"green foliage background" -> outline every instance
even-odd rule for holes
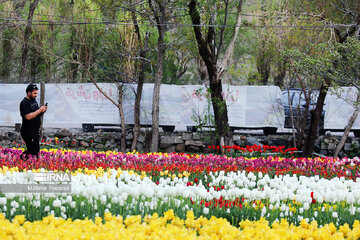
[[[42,0],[35,10],[27,62],[26,81],[65,82],[89,82],[89,77],[79,64],[86,66],[99,82],[119,81],[124,82],[135,82],[138,75],[139,55],[146,33],[150,34],[145,77],[146,82],[154,82],[157,53],[157,32],[152,14],[147,3],[138,1],[98,0],[66,0],[62,1]],[[223,79],[223,83],[259,85],[271,85],[299,87],[299,83],[294,81],[293,72],[282,52],[292,49],[309,56],[323,55],[325,50],[318,51],[318,45],[326,43],[329,47],[342,40],[338,37],[345,34],[353,29],[342,27],[337,29],[330,27],[307,27],[312,26],[358,24],[360,4],[350,0],[317,1],[313,0],[296,1],[292,0],[245,0],[242,10],[243,17],[239,36],[236,42],[232,60]],[[163,83],[172,84],[206,84],[206,78],[201,78],[200,69],[200,60],[187,7],[188,1],[182,0],[173,4],[167,33],[165,37],[166,45],[166,54],[164,64]],[[4,83],[19,83],[19,76],[24,32],[28,18],[30,1],[0,1],[0,81]],[[236,23],[236,9],[238,1],[229,1],[229,8],[226,12],[224,1],[214,0],[198,0],[202,24],[222,24],[226,13],[228,17],[227,26],[215,26],[224,29],[224,48],[219,50],[219,55],[223,54],[229,42]],[[312,87],[319,86],[321,79],[310,73],[303,73],[305,81]],[[130,10],[134,8],[142,39],[142,44],[137,40]],[[215,41],[220,41],[221,35],[215,35]],[[347,9],[348,13],[341,10]]]

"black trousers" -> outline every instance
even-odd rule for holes
[[[23,152],[21,157],[25,157],[25,159],[28,159],[30,154],[36,157],[37,159],[40,150],[39,139],[39,135],[38,131],[34,131],[32,132],[21,132],[21,135],[26,145],[27,150]]]

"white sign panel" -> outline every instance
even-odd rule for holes
[[[334,93],[332,90],[328,91],[325,101],[324,109],[325,111],[324,128],[329,130],[336,129],[340,130],[345,128],[351,116],[355,110],[354,103],[357,99],[356,95],[358,90],[354,87],[343,87],[339,89],[340,95]],[[359,115],[353,125],[352,129],[360,129],[360,120]]]
[[[91,83],[84,84],[45,84],[45,102],[48,102],[48,110],[44,116],[44,127],[71,128],[81,128],[83,123],[107,123],[120,124],[119,108],[108,99]],[[223,96],[226,100],[228,109],[229,122],[231,127],[252,128],[273,127],[282,128],[284,123],[284,112],[282,107],[279,103],[281,96],[280,88],[273,86],[235,86],[223,85]],[[196,125],[195,117],[204,119],[205,115],[212,115],[212,106],[207,88],[200,85],[168,85],[162,84],[160,92],[160,125],[174,125],[179,129],[183,129],[187,126]],[[26,84],[0,84],[0,126],[13,126],[17,123],[21,123],[19,108],[20,101],[25,97]],[[133,84],[126,84],[123,89],[123,106],[126,124],[133,124],[135,95],[137,86]],[[140,117],[142,125],[150,125],[152,108],[153,84],[144,84],[141,102],[141,112]],[[102,83],[99,87],[118,105],[118,90],[116,84]]]

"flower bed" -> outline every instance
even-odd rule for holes
[[[298,226],[291,225],[286,221],[275,223],[270,226],[267,221],[262,219],[258,221],[242,221],[239,228],[232,226],[224,219],[213,217],[209,219],[203,217],[195,218],[192,212],[188,210],[186,219],[181,219],[174,215],[173,211],[167,211],[162,218],[154,214],[143,219],[139,216],[130,216],[125,219],[108,214],[103,218],[96,218],[95,221],[89,220],[65,220],[61,218],[58,219],[52,216],[44,217],[41,221],[33,222],[29,222],[25,220],[24,216],[16,216],[12,223],[0,215],[0,227],[7,230],[0,232],[0,239],[6,239],[10,238],[19,239],[28,239],[32,238],[49,239],[54,239],[54,236],[59,239],[147,239],[145,238],[167,239],[264,239],[264,236],[269,239],[273,238],[278,239],[304,239],[308,238],[319,239],[358,239],[360,236],[360,225],[357,219],[351,228],[346,224],[342,226],[337,230],[334,224],[328,224],[320,228],[316,222],[309,224],[304,221]]]
[[[125,223],[126,219],[134,219],[150,226],[149,217],[155,215],[155,219],[165,218],[171,213],[173,217],[165,221],[170,223],[162,230],[167,233],[173,232],[175,225],[180,236],[182,231],[187,228],[187,238],[200,237],[203,230],[209,228],[208,237],[215,231],[216,221],[221,221],[225,228],[235,232],[231,237],[259,237],[262,228],[277,237],[283,227],[284,234],[301,234],[298,236],[320,236],[334,237],[357,236],[360,216],[360,193],[359,158],[350,159],[318,158],[313,159],[272,157],[260,158],[231,157],[215,155],[201,155],[148,153],[150,154],[103,152],[83,152],[51,150],[41,152],[39,160],[30,159],[26,162],[19,159],[22,149],[0,149],[0,183],[37,184],[29,176],[34,172],[57,171],[71,171],[71,193],[56,194],[52,193],[0,193],[0,216],[16,223],[20,218],[22,222],[15,227],[35,226],[44,227],[43,221],[47,222],[53,216],[61,218],[61,224],[76,226],[83,223],[89,225],[102,222],[104,228],[111,219],[121,225],[125,235],[131,233],[131,228]],[[190,213],[194,215],[192,221],[199,221],[192,228],[185,224]],[[11,228],[15,226],[3,219],[1,223]],[[112,231],[109,227],[109,236],[113,236]]]
[[[229,172],[234,171],[258,172],[267,173],[272,176],[276,175],[293,174],[308,176],[317,176],[326,178],[341,177],[350,178],[354,180],[360,176],[360,158],[355,158],[351,159],[345,158],[340,160],[332,158],[287,158],[267,156],[267,157],[252,158],[238,157],[236,158],[218,155],[197,155],[168,153],[133,153],[101,152],[81,151],[77,152],[73,150],[66,151],[62,150],[54,150],[42,151],[42,157],[37,160],[31,159],[25,162],[19,158],[23,149],[0,149],[0,167],[5,166],[10,168],[17,167],[20,171],[28,169],[42,169],[64,171],[73,171],[86,168],[93,169],[101,168],[106,169],[111,168],[115,169],[119,168],[126,170],[143,171],[154,176],[158,176],[159,172],[167,170],[171,173],[179,173],[184,171],[197,174],[221,171]]]

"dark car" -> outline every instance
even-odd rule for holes
[[[282,104],[284,108],[285,115],[285,119],[284,128],[292,128],[292,124],[290,106],[290,102],[293,115],[294,125],[299,121],[298,116],[303,116],[305,113],[305,109],[306,103],[304,93],[301,89],[292,89],[288,90],[282,91]],[[309,127],[311,119],[310,111],[315,109],[318,95],[319,91],[312,91],[310,95],[310,101],[306,127]],[[324,127],[324,122],[325,112],[323,109],[321,116],[319,127],[319,131],[323,131]],[[290,95],[290,101],[288,100]]]

